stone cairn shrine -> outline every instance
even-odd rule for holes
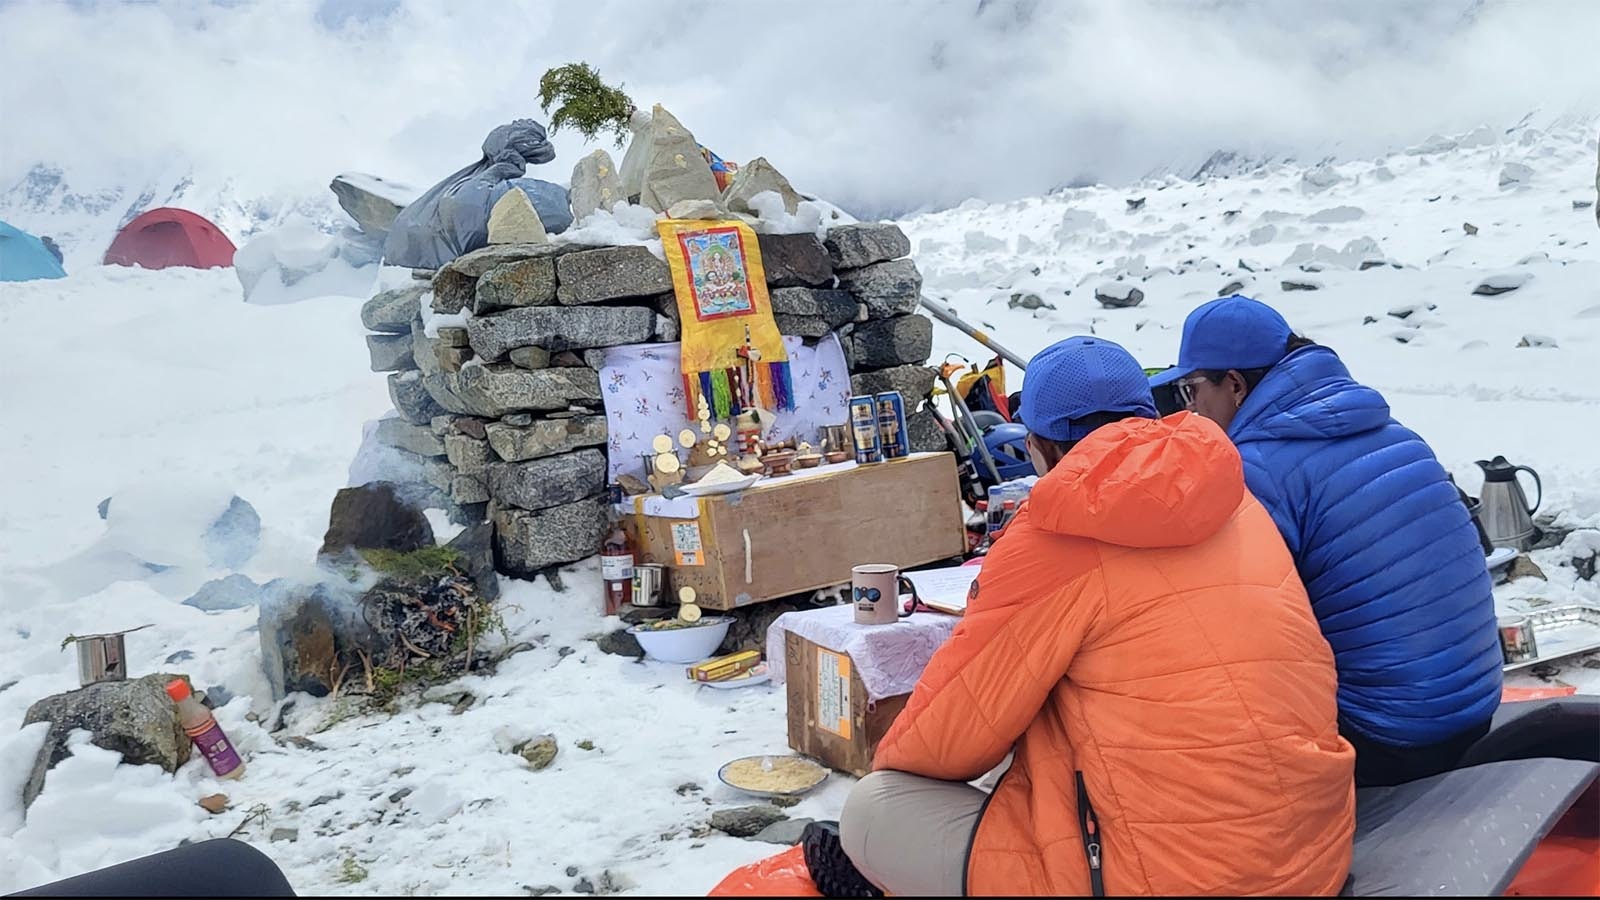
[[[496,569],[523,578],[598,553],[606,521],[607,425],[599,373],[607,346],[676,341],[680,329],[668,265],[643,246],[591,247],[568,243],[494,244],[459,257],[436,272],[416,272],[417,283],[375,295],[361,309],[373,370],[387,375],[396,415],[379,421],[375,438],[411,465],[397,467],[417,474],[410,487],[426,506],[444,508],[462,524],[493,523]],[[822,241],[812,234],[759,234],[759,246],[776,320],[782,333],[813,341],[836,332],[845,351],[856,395],[898,390],[905,396],[913,450],[945,450],[947,443],[932,414],[921,406],[937,378],[927,363],[932,347],[932,321],[917,313],[921,283],[906,236],[893,224],[852,224],[832,227]]]

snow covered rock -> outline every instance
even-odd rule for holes
[[[1523,336],[1516,346],[1519,348],[1554,348],[1558,347],[1557,341],[1552,337],[1544,335],[1534,334],[1528,334]]]
[[[757,157],[739,168],[721,197],[721,204],[731,212],[759,215],[758,210],[750,204],[751,199],[758,194],[771,191],[778,194],[782,201],[784,210],[791,215],[796,213],[803,199],[793,188],[788,180],[763,157]]]
[[[357,223],[363,232],[382,240],[402,209],[418,196],[420,192],[402,183],[388,181],[377,176],[347,171],[335,177],[329,186],[338,199],[339,204]]]
[[[369,295],[377,277],[377,267],[381,253],[377,246],[354,231],[334,235],[326,234],[304,222],[295,222],[259,234],[235,252],[233,269],[240,281],[246,302],[261,305],[280,305],[325,296],[365,297]]]
[[[1307,193],[1318,193],[1334,186],[1345,180],[1336,170],[1324,164],[1308,171],[1302,177],[1302,189]]]
[[[99,543],[103,549],[122,551],[158,567],[186,566],[236,568],[252,559],[260,545],[260,517],[251,504],[217,484],[198,484],[186,479],[157,479],[124,489],[100,502],[97,513],[109,524],[106,533]]]
[[[1459,145],[1456,140],[1435,134],[1421,144],[1408,150],[1407,154],[1416,156],[1442,153],[1455,149]]]
[[[417,282],[407,286],[380,292],[367,301],[362,307],[361,316],[364,327],[372,331],[388,333],[410,333],[412,321],[420,314],[421,297],[429,291],[427,283]]]
[[[568,504],[598,495],[605,486],[606,460],[600,450],[584,449],[567,454],[540,458],[519,463],[493,462],[488,465],[488,482],[491,494],[500,503],[532,511]]]
[[[1492,275],[1482,280],[1474,289],[1472,293],[1476,295],[1493,296],[1514,291],[1526,285],[1533,277],[1531,273],[1518,271],[1512,271]]]
[[[544,244],[549,242],[549,236],[541,219],[528,195],[519,189],[506,192],[491,208],[487,225],[488,245],[521,244]]]
[[[653,109],[647,137],[640,190],[640,203],[658,212],[664,212],[682,200],[705,200],[719,202],[722,194],[694,136],[671,114],[657,103]]]
[[[968,231],[964,236],[963,242],[967,253],[981,253],[1004,252],[1008,246],[1005,240],[981,231]]]
[[[523,307],[469,319],[467,327],[471,348],[486,362],[499,361],[511,348],[537,345],[553,352],[597,348],[650,341],[655,329],[655,310],[642,307],[577,306],[573,307]]]
[[[1504,165],[1499,176],[1499,187],[1503,189],[1513,188],[1525,185],[1532,180],[1535,172],[1532,168],[1524,164],[1511,162]]]
[[[244,575],[237,573],[205,583],[194,595],[183,601],[183,605],[210,612],[242,608],[258,604],[265,588]]]
[[[1094,293],[1095,298],[1104,308],[1129,308],[1138,306],[1146,296],[1140,288],[1126,282],[1109,282],[1097,288]]]
[[[334,556],[349,548],[390,550],[405,553],[435,545],[432,527],[421,510],[403,500],[395,484],[384,482],[375,482],[366,485],[339,489],[332,503],[329,524],[318,556]]]
[[[164,686],[179,675],[151,674],[138,679],[94,684],[81,689],[45,697],[30,706],[23,719],[23,726],[38,722],[51,723],[23,789],[23,806],[31,805],[45,785],[47,772],[70,754],[68,738],[75,729],[90,731],[92,744],[122,754],[124,763],[131,765],[155,764],[171,774],[190,759],[191,743],[179,721],[176,707],[166,693]]]
[[[841,271],[838,276],[842,287],[867,307],[869,317],[876,319],[912,313],[918,309],[923,279],[911,259],[900,259],[894,261],[874,264],[856,269]]]
[[[546,734],[530,739],[514,746],[511,752],[522,757],[532,771],[539,771],[549,767],[557,756],[559,746],[554,736]]]
[[[833,276],[833,267],[826,248],[814,234],[758,234],[758,243],[762,262],[769,285],[774,288],[795,287],[815,287],[830,283]]]
[[[1271,242],[1277,238],[1279,229],[1275,224],[1265,224],[1252,229],[1247,235],[1246,242],[1253,246],[1260,246]]]
[[[1359,220],[1365,215],[1365,211],[1359,207],[1344,205],[1320,210],[1308,216],[1305,221],[1310,224],[1331,224],[1344,223]]]
[[[604,149],[597,149],[588,155],[582,158],[574,168],[571,180],[570,201],[575,221],[581,222],[595,211],[609,211],[617,203],[626,201],[616,166],[611,157]]]
[[[834,227],[828,230],[824,242],[834,267],[840,269],[854,269],[907,256],[910,252],[910,242],[898,225],[887,223],[858,223]]]
[[[491,503],[490,514],[494,522],[496,550],[505,572],[516,576],[530,577],[552,566],[575,562],[593,555],[599,550],[606,529],[606,505],[603,497],[593,497],[533,512]]]
[[[1313,291],[1322,289],[1324,285],[1320,280],[1305,278],[1294,278],[1281,281],[1280,287],[1285,292],[1301,291]]]
[[[450,262],[440,270],[440,274],[450,272],[458,274],[470,280],[480,278],[493,269],[505,264],[533,258],[557,257],[568,252],[573,248],[558,244],[501,244],[487,246],[463,255]]]
[[[390,375],[388,380],[389,394],[394,408],[411,424],[429,424],[433,417],[446,412],[428,390],[421,372],[413,370]]]
[[[670,270],[667,263],[642,246],[619,246],[569,253],[562,256],[557,261],[559,303],[568,305],[593,303],[622,298],[650,296],[672,291],[673,287]],[[593,346],[607,346],[611,344],[598,344]]]

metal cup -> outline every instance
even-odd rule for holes
[[[1503,657],[1505,664],[1514,664],[1536,659],[1538,655],[1534,631],[1528,616],[1500,616],[1497,621]]]
[[[831,452],[843,451],[854,453],[854,444],[850,426],[845,424],[822,426],[822,436],[826,443],[826,451]]]
[[[660,605],[665,586],[665,564],[636,563],[634,567],[632,604],[638,607],[652,607]]]
[[[124,633],[81,636],[76,639],[80,684],[81,688],[104,681],[122,681],[127,679],[127,662]]]

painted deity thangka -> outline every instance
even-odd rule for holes
[[[749,406],[774,412],[794,409],[795,396],[788,355],[771,308],[758,244],[754,231],[742,221],[664,220],[657,225],[672,276],[681,329],[681,368],[686,412],[693,419],[702,395],[716,418],[731,418]]]

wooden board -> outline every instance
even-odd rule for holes
[[[966,540],[954,457],[946,453],[929,453],[809,478],[776,478],[737,494],[700,498],[698,521],[636,516],[641,561],[669,565],[672,591],[686,585],[694,587],[703,608],[725,610],[848,583],[853,565],[882,562],[906,568],[961,556]],[[684,552],[697,543],[698,558]]]
[[[876,747],[910,698],[909,693],[869,703],[864,685],[848,656],[819,646],[789,631],[785,636],[787,705],[789,746],[797,752],[817,760],[834,769],[860,777],[869,774]]]

